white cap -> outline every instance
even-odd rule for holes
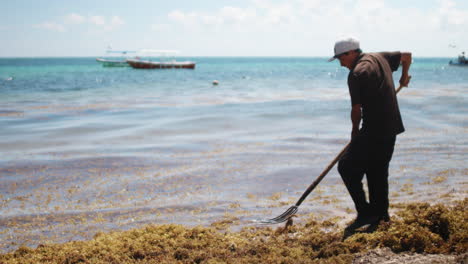
[[[353,38],[344,38],[346,39],[342,39],[335,42],[334,51],[334,56],[327,61],[332,61],[338,57],[342,54],[352,50],[355,50],[360,49],[360,44],[358,40]]]

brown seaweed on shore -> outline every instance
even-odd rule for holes
[[[396,253],[409,252],[435,254],[454,254],[466,257],[468,246],[468,199],[464,199],[451,206],[423,203],[401,204],[394,205],[396,212],[391,223],[381,225],[376,232],[369,234],[362,233],[354,235],[342,242],[342,227],[334,220],[321,221],[311,218],[303,223],[290,226],[286,232],[282,232],[282,226],[275,229],[268,227],[247,227],[238,232],[230,232],[214,227],[198,227],[190,228],[179,225],[151,225],[144,228],[121,232],[99,233],[90,241],[75,241],[62,244],[41,245],[34,249],[22,247],[13,252],[0,255],[0,263],[209,263],[350,263],[356,255],[378,248],[387,248]]]

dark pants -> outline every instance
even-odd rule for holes
[[[364,135],[360,135],[352,139],[350,146],[339,162],[338,166],[338,170],[353,200],[359,216],[370,215],[376,215],[384,218],[388,217],[389,200],[388,197],[388,173],[389,163],[392,158],[396,137],[378,138]],[[369,203],[366,198],[362,182],[365,173],[368,185],[369,197]]]

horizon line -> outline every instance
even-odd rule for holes
[[[330,56],[305,55],[189,55],[185,56],[174,56],[177,57],[184,57],[191,58],[189,57],[210,58],[330,58]],[[51,55],[53,56],[0,56],[0,59],[16,59],[14,58],[23,59],[46,58],[89,58],[110,57],[121,57],[119,56],[104,56],[100,55],[96,56],[92,55],[80,56],[69,55],[57,56]],[[413,58],[456,58],[457,56],[450,57],[442,56],[413,56]]]

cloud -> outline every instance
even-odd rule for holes
[[[256,1],[257,4],[256,9],[259,10],[259,16],[257,16],[258,21],[256,23],[261,25],[265,27],[270,27],[285,26],[290,25],[296,22],[300,15],[302,9],[297,6],[294,2],[274,3],[267,1]]]
[[[160,23],[158,24],[152,24],[151,26],[151,30],[161,32],[169,31],[171,27],[171,25],[167,23]]]
[[[458,27],[464,25],[465,31],[468,24],[468,10],[458,9],[454,1],[450,0],[440,0],[439,2],[440,6],[439,11],[440,22],[442,27],[446,27],[448,28],[452,26]]]
[[[185,13],[179,10],[173,10],[175,11],[171,11],[168,15],[168,18],[173,21],[179,22],[183,22],[182,23],[186,21],[186,17],[188,17]]]
[[[68,24],[81,24],[85,22],[86,21],[86,17],[82,16],[78,14],[73,13],[68,15],[65,18],[65,22]]]
[[[47,30],[51,31],[62,32],[66,32],[66,30],[64,26],[60,24],[53,22],[44,22],[40,24],[33,25],[34,28]]]
[[[110,23],[111,26],[116,27],[120,26],[125,24],[124,20],[118,16],[113,16]]]
[[[468,10],[463,10],[452,0],[439,0],[432,8],[418,9],[411,7],[393,7],[390,0],[337,0],[333,1],[323,0],[292,0],[285,2],[269,0],[252,0],[251,4],[247,7],[225,6],[211,12],[200,12],[173,10],[167,16],[170,21],[192,28],[201,28],[206,25],[218,26],[226,29],[243,27],[247,31],[255,31],[272,29],[276,30],[285,29],[296,31],[325,31],[334,32],[387,30],[390,32],[413,31],[419,28],[436,30],[453,26],[457,27],[468,26]]]
[[[254,9],[248,8],[240,8],[228,6],[222,8],[219,12],[218,16],[223,22],[230,23],[241,23],[255,18],[256,17],[256,13]]]
[[[104,26],[106,25],[105,18],[102,16],[93,16],[89,17],[90,24],[91,23],[98,26]]]
[[[286,1],[270,0],[249,0],[238,4],[228,2],[232,4],[211,9],[173,9],[151,29],[160,31],[169,29],[180,34],[192,34],[200,47],[205,47],[211,36],[218,36],[217,41],[223,40],[228,50],[240,50],[244,47],[245,52],[263,54],[275,54],[284,53],[283,49],[300,54],[323,54],[328,51],[337,38],[344,35],[356,37],[362,41],[365,51],[390,50],[399,47],[406,49],[422,50],[426,54],[441,53],[448,43],[468,43],[466,31],[468,27],[468,10],[457,0],[438,0],[425,3],[414,3],[410,5],[399,5],[390,0],[290,0]],[[262,48],[254,51],[253,43]]]
[[[122,18],[118,16],[114,16],[106,19],[106,17],[97,15],[91,16],[86,17],[75,13],[71,13],[63,17],[61,23],[47,21],[39,24],[33,25],[34,28],[42,29],[47,30],[59,32],[67,32],[65,25],[69,25],[67,27],[82,25],[89,24],[87,25],[92,25],[96,28],[101,30],[110,31],[114,30],[125,24],[125,22]]]
[[[89,17],[89,22],[97,27],[106,31],[112,31],[125,24],[124,20],[118,16],[114,16],[109,19],[111,20],[109,20],[102,16],[93,16]]]
[[[226,6],[213,13],[199,12],[185,12],[178,10],[171,11],[167,16],[170,21],[182,24],[190,27],[207,26],[238,25],[250,21],[255,18],[256,14],[254,9],[248,8],[241,8],[229,6]]]
[[[112,31],[116,29],[125,24],[125,21],[121,18],[118,16],[113,16],[110,20],[110,22],[103,25],[103,29],[107,31]]]

